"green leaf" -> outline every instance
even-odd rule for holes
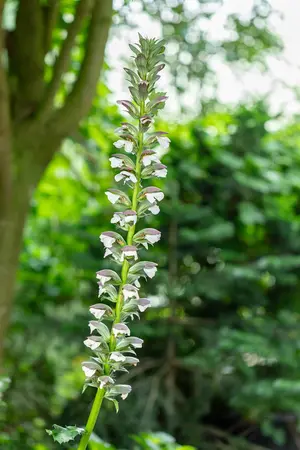
[[[49,435],[53,437],[54,441],[55,441],[61,444],[66,443],[70,441],[75,439],[78,435],[82,435],[83,434],[85,430],[81,428],[74,426],[61,427],[61,426],[55,424],[54,426],[53,424],[53,430],[46,430],[46,431]]]

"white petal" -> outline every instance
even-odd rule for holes
[[[142,287],[141,286],[141,285],[138,279],[136,281],[135,279],[134,285],[138,288]]]
[[[100,297],[102,294],[104,290],[102,285],[99,285],[98,293],[98,297]]]
[[[170,140],[168,137],[162,137],[158,136],[157,139],[157,140],[161,146],[162,148],[167,149],[169,146],[171,141]]]
[[[124,401],[128,396],[128,393],[124,394],[122,394],[121,397]]]
[[[96,370],[97,369],[91,369],[85,366],[82,366],[82,368],[86,376],[90,378],[91,377],[95,374]]]
[[[157,192],[153,193],[147,193],[145,194],[146,198],[149,202],[150,203],[155,203],[155,201],[161,201],[164,197],[164,193],[162,192]]]
[[[139,299],[137,298],[139,298],[138,293],[137,291],[124,288],[123,287],[123,291],[125,303],[128,299],[133,298]]]
[[[123,254],[127,257],[134,257],[134,259],[137,259],[137,252],[135,251],[124,251]]]
[[[124,217],[125,223],[128,223],[133,222],[131,223],[136,224],[137,220],[137,216],[135,213],[134,215],[130,215],[129,217],[129,215]]]
[[[110,157],[112,158],[109,158],[110,164],[111,162],[111,167],[114,168],[121,168],[123,166],[123,162],[122,159],[114,157]]]
[[[84,344],[88,347],[93,350],[97,349],[100,345],[101,343],[88,338],[84,341]]]
[[[141,242],[142,245],[147,249],[148,249],[148,243],[146,242]]]
[[[89,321],[89,326],[91,334],[95,329],[96,331],[97,327],[95,326],[90,322]]]
[[[164,196],[164,193],[162,192],[157,192],[153,194],[156,200],[159,201],[163,200]]]
[[[114,179],[115,179],[116,182],[118,182],[122,180],[125,176],[123,172],[118,173],[120,174],[115,175]]]
[[[104,258],[106,258],[108,256],[113,254],[113,252],[108,248],[106,248],[106,250],[104,254]]]
[[[134,174],[130,174],[129,179],[134,183],[138,182],[137,181],[137,179],[136,176]]]
[[[116,223],[120,222],[121,219],[119,213],[114,213],[114,214],[111,220],[111,223]]]
[[[155,267],[151,268],[144,268],[144,271],[149,278],[153,278],[154,277],[157,270],[157,268]]]
[[[113,143],[113,144],[116,148],[120,148],[124,147],[126,141],[121,139]]]
[[[92,306],[89,310],[91,314],[93,314],[97,319],[101,319],[104,315],[106,311],[104,310],[106,309],[92,308]]]
[[[108,191],[104,193],[107,195],[109,201],[113,204],[114,204],[119,200],[120,196],[109,192]]]
[[[151,155],[147,155],[143,156],[142,161],[143,165],[146,167],[150,165],[151,165],[152,162],[159,162],[159,160],[157,156],[158,155],[152,154]]]
[[[101,275],[97,274],[96,277],[103,285],[107,282],[111,280],[111,277]]]
[[[126,360],[126,358],[122,353],[116,352],[112,352],[110,356],[110,360],[118,362],[122,362]]]
[[[153,173],[153,175],[159,178],[165,178],[167,175],[167,169],[157,169],[159,170],[155,170]]]
[[[159,206],[155,204],[155,205],[152,206],[147,209],[153,214],[156,215],[160,212],[160,210]]]
[[[125,141],[125,143],[124,148],[127,153],[133,153],[133,142],[129,141]]]
[[[106,248],[111,248],[115,242],[117,240],[113,237],[107,236],[102,234],[101,236],[100,234],[100,240]],[[115,212],[114,216],[116,214]]]
[[[155,235],[145,235],[145,239],[150,243],[153,244],[159,241],[161,236],[162,235],[159,234]]]

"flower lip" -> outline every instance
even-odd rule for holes
[[[99,347],[100,347],[102,341],[101,337],[97,336],[90,336],[85,339],[87,340],[84,340],[84,345],[85,345],[90,348],[90,349],[95,350]]]
[[[120,282],[121,280],[119,276],[115,271],[108,269],[103,269],[96,272],[96,278],[100,280],[103,284],[111,280]]]
[[[132,298],[138,299],[139,297],[138,288],[130,284],[125,284],[122,289],[125,302],[129,299]]]
[[[160,209],[158,205],[155,204],[151,206],[147,209],[154,215],[157,215],[160,211]]]
[[[105,232],[101,233],[100,237],[100,241],[103,243],[104,247],[109,248],[113,247],[113,245],[117,240],[118,235],[114,232],[106,231],[108,232]]]
[[[149,278],[153,278],[155,276],[157,269],[157,264],[152,262],[145,262],[144,267],[143,269],[145,273]]]
[[[126,169],[128,170],[123,170],[115,176],[115,181],[118,182],[123,180],[124,183],[133,182],[131,183],[136,183],[137,181],[137,179],[135,175],[132,170],[133,169],[127,168]]]
[[[100,319],[106,314],[112,315],[112,309],[107,305],[102,303],[98,303],[98,304],[91,305],[89,309],[90,313],[94,315],[97,319]]]
[[[157,140],[159,144],[160,144],[162,148],[167,149],[169,146],[171,141],[168,137],[164,136],[157,136]]]
[[[114,384],[114,380],[109,376],[106,375],[98,377],[98,381],[100,384],[100,389],[101,389],[107,385],[108,384]]]
[[[121,352],[112,352],[110,355],[110,360],[117,362],[123,362],[127,359],[126,358]]]
[[[164,198],[164,194],[159,188],[152,186],[151,186],[142,190],[139,197],[141,198],[146,197],[147,201],[152,204],[160,201]]]
[[[84,362],[82,362],[82,369],[87,377],[90,378],[96,373],[96,371],[100,369],[100,366],[96,363],[88,361]]]
[[[118,324],[114,324],[112,329],[113,333],[115,336],[122,335],[130,335],[130,330],[126,324],[122,323],[116,323]]]
[[[151,304],[150,300],[146,298],[140,298],[138,301],[138,307],[141,312],[144,312]]]

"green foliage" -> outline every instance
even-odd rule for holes
[[[300,340],[298,295],[299,289],[299,226],[298,210],[299,186],[294,175],[300,172],[300,152],[297,139],[299,127],[293,124],[271,135],[265,131],[265,125],[270,118],[263,104],[259,103],[250,108],[242,107],[233,112],[214,113],[184,125],[169,126],[173,149],[166,157],[170,172],[166,187],[167,196],[158,225],[164,235],[160,245],[150,250],[151,257],[159,262],[159,276],[150,283],[154,307],[132,332],[145,340],[141,365],[122,378],[122,383],[130,382],[133,386],[126,410],[121,403],[119,415],[112,414],[114,406],[108,401],[96,432],[107,441],[119,447],[130,447],[130,441],[125,436],[141,431],[163,429],[183,442],[203,450],[221,448],[224,442],[230,442],[234,449],[247,449],[246,440],[229,435],[226,430],[239,424],[238,431],[245,435],[254,428],[278,442],[285,438],[284,423],[285,415],[293,417],[299,410],[299,345]],[[87,307],[95,296],[94,272],[102,268],[102,254],[97,236],[108,227],[111,210],[104,193],[112,181],[105,162],[90,166],[85,153],[78,153],[78,147],[69,142],[50,167],[36,195],[26,234],[16,312],[8,345],[11,349],[7,363],[13,384],[7,395],[9,407],[5,414],[14,429],[16,443],[22,436],[24,449],[44,440],[41,423],[84,423],[90,400],[88,389],[82,402],[79,395],[84,378],[79,367],[86,354],[81,343],[86,334]],[[111,129],[106,126],[99,136],[110,154]],[[225,436],[208,431],[206,424],[223,429]],[[31,432],[30,438],[18,428],[21,420]],[[21,401],[26,391],[26,402]]]
[[[60,444],[66,443],[73,440],[78,436],[82,435],[84,433],[84,429],[73,426],[62,427],[58,425],[53,425],[53,429],[51,430],[46,430],[48,435],[52,436],[53,440],[59,443]]]

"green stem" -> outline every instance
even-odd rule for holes
[[[100,411],[105,394],[105,389],[98,389],[94,401],[88,420],[85,431],[81,439],[78,450],[86,450],[91,434],[92,433]],[[138,195],[140,191],[141,173],[141,154],[143,150],[144,141],[143,140],[143,133],[140,128],[138,135],[138,150],[136,156],[136,163],[135,170],[137,181],[135,184],[132,196],[132,209],[137,212],[138,200]],[[122,282],[119,288],[115,311],[115,319],[113,324],[119,323],[121,319],[121,314],[123,302],[122,289],[126,283],[129,269],[129,264],[127,260],[124,260],[121,271],[121,276]],[[135,225],[133,225],[128,229],[127,240],[127,245],[132,245],[133,239],[135,232]],[[115,347],[115,337],[111,332],[110,343],[110,351],[114,351]],[[142,101],[140,108],[140,118],[144,115],[145,104]],[[109,364],[105,364],[104,369],[106,375],[110,375],[110,371]]]
[[[84,434],[83,434],[79,444],[78,450],[85,450],[87,447],[90,437],[92,433],[98,417],[99,413],[104,397],[105,393],[105,389],[100,389],[100,387],[97,391],[91,411],[88,420],[85,430]]]

